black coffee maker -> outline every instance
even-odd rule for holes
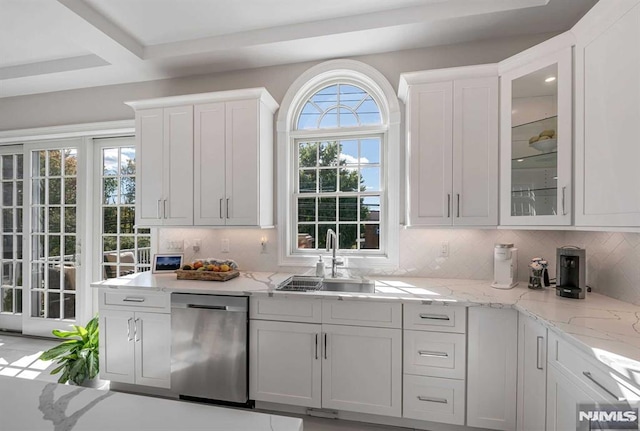
[[[584,299],[587,290],[586,283],[586,250],[572,246],[557,248],[556,271],[556,296],[578,299]]]

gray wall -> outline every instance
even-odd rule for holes
[[[303,71],[320,62],[307,62],[294,64],[180,78],[97,87],[0,99],[0,131],[6,130],[129,119],[133,118],[133,111],[123,101],[186,94],[254,87],[265,87],[279,103],[292,83]],[[497,62],[545,40],[554,35],[546,34],[484,41],[455,45],[410,50],[363,56],[354,58],[377,68],[397,89],[399,75],[404,72]]]

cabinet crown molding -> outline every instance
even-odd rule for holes
[[[439,69],[409,72],[401,74],[399,83],[398,96],[404,103],[407,103],[409,88],[412,85],[437,82],[448,81],[460,79],[486,77],[498,75],[498,64],[484,64],[482,65],[477,65]]]
[[[173,96],[124,102],[127,105],[131,107],[135,110],[155,108],[163,108],[182,105],[206,103],[252,99],[258,99],[273,113],[278,109],[279,105],[265,87],[258,87],[252,88],[233,90]]]
[[[501,77],[503,74],[521,66],[526,65],[545,55],[555,53],[572,46],[576,45],[576,40],[575,36],[571,31],[567,31],[525,50],[498,63],[498,70]]]

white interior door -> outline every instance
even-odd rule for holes
[[[82,139],[68,139],[25,144],[24,151],[25,176],[27,180],[25,200],[28,209],[25,218],[25,225],[30,237],[26,244],[26,260],[23,272],[26,290],[23,296],[26,306],[23,315],[23,333],[36,335],[51,336],[51,329],[64,328],[76,322],[79,300],[78,296],[86,288],[77,289],[80,278],[79,255],[81,243],[82,219],[83,193],[79,193],[86,188],[83,164],[84,166]]]

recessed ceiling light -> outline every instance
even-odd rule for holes
[[[547,78],[546,77],[545,82],[549,83],[555,81],[556,79],[556,77],[555,76],[551,76]]]
[[[523,162],[525,160],[523,159],[518,159],[515,161],[519,162]]]

